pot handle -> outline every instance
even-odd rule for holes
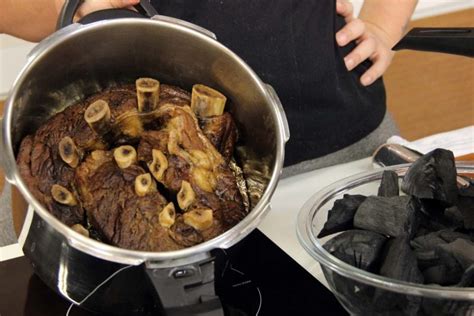
[[[107,9],[93,12],[82,18],[79,22],[85,24],[100,20],[129,17],[142,18],[150,18],[158,14],[154,7],[150,4],[149,0],[140,0],[140,3],[134,6],[138,12],[126,9]],[[79,7],[86,0],[66,0],[59,15],[57,26],[57,30],[61,29],[73,23],[73,19]]]
[[[288,120],[282,104],[275,90],[270,84],[266,84],[267,91],[272,99],[274,104],[276,105],[279,113],[281,117],[281,120],[283,124],[283,134],[285,143],[289,141],[290,137],[290,130]]]
[[[393,50],[398,50],[405,49],[436,52],[459,55],[470,57],[474,57],[474,28],[470,27],[466,27],[464,28],[415,28],[411,30],[393,47]]]
[[[154,287],[165,315],[183,315],[224,316],[222,305],[219,298],[215,293],[214,282],[215,275],[214,264],[215,260],[210,253],[204,253],[188,258],[175,260],[168,262],[145,262],[144,267],[146,273]]]

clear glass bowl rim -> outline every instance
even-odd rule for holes
[[[467,288],[442,286],[419,284],[401,281],[385,277],[356,268],[338,259],[325,250],[314,234],[312,228],[312,224],[314,217],[321,207],[338,194],[342,194],[349,190],[364,184],[380,179],[384,170],[391,170],[397,172],[401,177],[405,174],[410,164],[399,165],[381,168],[361,173],[345,178],[333,183],[316,193],[305,202],[298,215],[296,228],[298,238],[304,249],[322,265],[343,276],[359,282],[389,291],[400,293],[441,299],[462,300],[470,300],[474,301],[474,288]],[[459,162],[455,164],[459,173],[463,173],[470,174],[474,173],[474,163],[470,162]]]

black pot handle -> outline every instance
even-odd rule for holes
[[[398,50],[405,49],[425,51],[438,52],[465,56],[470,57],[474,57],[474,28],[468,27],[464,28],[415,28],[408,32],[405,37],[398,42],[392,50]]]
[[[151,5],[149,0],[140,0],[140,3],[134,6],[137,11],[134,11],[126,9],[109,9],[97,11],[91,13],[80,20],[79,23],[86,24],[100,20],[122,18],[126,17],[145,18],[150,18],[158,14],[154,7]],[[56,29],[58,30],[67,26],[73,23],[73,19],[79,7],[85,0],[66,0],[59,15]]]

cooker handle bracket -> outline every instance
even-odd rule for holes
[[[289,141],[290,137],[290,130],[288,120],[282,104],[275,90],[270,84],[266,84],[267,91],[277,108],[281,118],[279,119],[282,121],[283,125],[283,134],[285,143]]]
[[[217,39],[216,35],[212,32],[202,27],[192,23],[179,19],[167,16],[161,15],[155,15],[150,19],[155,20],[162,21],[171,23],[186,27],[209,37],[214,40],[218,40]]]
[[[214,266],[215,260],[208,252],[203,260],[200,255],[199,261],[182,265],[177,260],[175,266],[169,262],[164,264],[160,262],[155,263],[149,261],[145,263],[145,270],[155,289],[161,303],[165,315],[171,316],[178,315],[224,316],[222,305],[219,298],[215,293],[214,282]]]

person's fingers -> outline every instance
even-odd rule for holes
[[[346,20],[346,22],[350,22],[353,18],[353,8],[352,3],[346,0],[337,0],[336,3],[336,11],[339,15],[343,16]]]
[[[388,67],[390,63],[391,57],[391,55],[387,54],[380,54],[373,59],[373,65],[361,76],[360,81],[362,85],[367,86],[371,84],[380,77],[382,76],[382,75]]]
[[[368,37],[360,42],[355,49],[344,58],[345,65],[349,71],[353,69],[362,62],[371,56],[372,56],[376,48],[376,42],[372,37]]]
[[[364,22],[359,19],[354,19],[343,27],[341,30],[336,33],[336,39],[337,43],[341,46],[345,46],[347,44],[351,41],[355,40],[361,36],[362,36],[365,31],[365,26]]]

